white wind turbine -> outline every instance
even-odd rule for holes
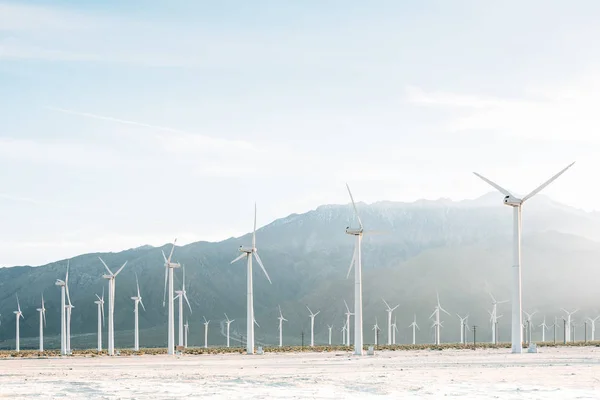
[[[233,320],[229,320],[229,319],[227,315],[228,314],[224,314],[226,318],[227,332],[227,346],[229,349],[230,345],[230,324],[235,321]],[[281,340],[280,341],[281,343]]]
[[[278,316],[279,324],[279,347],[282,347],[282,329],[283,321],[289,321],[283,317],[281,308],[282,307],[278,306],[280,314],[279,318]]]
[[[114,356],[114,314],[115,292],[115,279],[117,275],[121,272],[126,265],[127,261],[113,274],[104,261],[101,257],[98,257],[101,262],[105,267],[109,274],[104,274],[103,277],[108,280],[108,324],[108,344],[107,348],[109,356]]]
[[[93,302],[98,305],[97,306],[98,329],[97,338],[97,348],[98,352],[102,352],[102,328],[104,324],[104,286],[102,289],[102,297],[100,297],[96,294],[98,300]]]
[[[333,325],[328,325],[328,345],[331,346],[332,342],[332,333]]]
[[[345,345],[349,346],[349,342],[348,344],[346,337],[347,327],[347,321],[343,326],[341,330],[342,334],[342,344]]]
[[[136,278],[137,296],[130,297],[134,302],[134,348],[135,351],[139,351],[139,305],[140,303],[144,311],[146,311],[142,301],[142,297],[140,293],[138,278],[137,273],[135,275]]]
[[[390,307],[388,303],[382,298],[383,301],[387,308],[386,310],[388,314],[388,331],[387,344],[390,345],[392,344],[392,314],[395,309],[399,307],[399,305],[398,305],[394,307]]]
[[[497,315],[497,305],[500,304],[507,303],[508,301],[509,300],[497,301],[491,292],[489,292],[489,294],[492,300],[492,304],[493,306],[491,314],[491,318],[490,320],[492,324],[492,339],[491,343],[496,344],[497,344],[497,321],[499,317]]]
[[[550,327],[546,324],[546,318],[544,315],[543,323],[538,326],[542,328],[542,342],[545,342],[545,333],[547,329],[548,331]]]
[[[71,354],[71,319],[72,309],[75,307],[71,304],[70,300],[70,296],[67,296],[68,303],[66,306],[66,346],[67,354]],[[67,294],[68,292],[68,282],[67,284]]]
[[[588,317],[587,319],[590,321],[591,325],[591,341],[595,341],[595,325],[596,321],[600,318],[600,316],[596,316],[598,317],[591,319],[593,318]]]
[[[375,346],[378,346],[378,334],[379,330],[380,330],[378,325],[377,318],[375,320],[375,324],[372,329],[373,331],[374,329],[374,342]]]
[[[420,330],[420,329],[416,321],[416,314],[414,314],[414,318],[413,322],[408,326],[411,327],[412,327],[412,344],[415,345],[416,343],[416,329]]]
[[[41,308],[36,309],[40,313],[39,330],[39,351],[42,352],[44,351],[44,327],[46,324],[46,310],[44,304],[44,298],[42,293]]]
[[[185,266],[182,266],[182,272],[183,276],[182,283],[182,289],[174,292],[178,295],[173,299],[179,299],[179,309],[178,318],[179,322],[178,331],[178,340],[179,338],[178,346],[184,346],[184,335],[183,312],[183,300],[185,300],[189,308],[191,315],[192,311],[191,306],[188,298],[185,286]]]
[[[504,204],[513,207],[513,279],[512,312],[511,340],[513,353],[522,353],[522,305],[521,272],[521,221],[522,207],[523,203],[538,193],[555,180],[574,164],[573,162],[554,176],[521,199],[515,196],[505,189],[497,184],[477,173],[473,173],[504,195]]]
[[[437,304],[434,310],[434,311],[430,317],[431,318],[435,316],[435,321],[433,325],[435,328],[435,344],[438,345],[441,343],[440,334],[440,328],[443,326],[441,321],[440,320],[440,311],[442,311],[449,315],[450,315],[443,307],[442,309],[439,298],[439,293],[436,292],[437,300]]]
[[[527,324],[528,338],[527,342],[528,344],[531,343],[532,335],[533,325],[531,320],[533,316],[537,313],[537,311],[531,312],[533,313],[528,313],[524,311],[522,312],[527,316],[526,320]]]
[[[311,322],[311,342],[310,346],[313,347],[314,347],[314,320],[317,314],[318,315],[320,312],[321,311],[317,311],[317,313],[313,313],[307,305],[306,307],[310,313],[309,315]]]
[[[349,347],[351,343],[350,338],[350,317],[355,314],[351,312],[350,312],[349,308],[345,300],[344,299],[344,303],[347,310],[345,314],[346,316],[346,327],[345,332],[346,336],[344,344],[345,343]]]
[[[397,329],[396,317],[394,317],[394,322],[392,325],[392,344],[396,345],[396,333],[399,332],[398,327]]]
[[[18,295],[16,295],[17,303],[18,306],[17,311],[13,311],[16,316],[16,341],[15,348],[18,353],[20,350],[20,332],[19,330],[20,326],[19,321],[20,323],[20,318],[24,319],[24,317],[21,311],[19,302]]]
[[[567,328],[565,334],[565,338],[566,342],[570,342],[571,338],[571,331],[572,321],[571,316],[578,311],[578,309],[574,310],[575,311],[570,312],[563,308],[562,307],[562,311],[564,311],[567,315],[567,320],[566,325],[567,323]]]
[[[468,320],[469,314],[468,313],[465,317],[461,317],[459,314],[456,314],[460,321],[460,342],[461,344],[465,344],[466,340],[466,329],[468,329],[467,320]]]
[[[61,307],[60,305],[61,313],[61,355],[67,355],[67,334],[66,329],[67,325],[66,316],[66,298],[69,298],[68,285],[69,260],[67,263],[67,269],[65,279],[64,281],[59,279],[56,280],[55,285],[61,287]]]
[[[252,260],[252,256],[254,255],[254,257],[263,271],[270,284],[271,282],[270,278],[258,254],[256,246],[256,205],[255,203],[254,224],[254,228],[252,238],[252,247],[239,246],[239,250],[242,254],[233,260],[231,264],[245,257],[247,261],[247,339],[247,354],[254,354],[254,326],[253,321],[255,321],[254,317],[253,300]]]
[[[173,270],[180,267],[180,263],[171,262],[172,257],[177,239],[175,239],[173,243],[169,258],[166,257],[164,251],[162,253],[164,261],[165,271],[165,281],[163,301],[163,308],[165,305],[165,301],[167,297],[167,284],[168,286],[168,331],[167,352],[170,356],[175,354],[174,334],[174,293]]]
[[[204,342],[204,348],[208,348],[208,328],[210,320],[207,321],[205,317],[203,317],[204,321]]]
[[[184,348],[187,348],[188,346],[189,325],[187,318],[186,317],[186,322],[184,325]]]

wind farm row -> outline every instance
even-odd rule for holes
[[[523,311],[521,281],[521,221],[522,205],[554,181],[575,163],[572,163],[521,199],[482,175],[474,174],[504,195],[504,204],[513,208],[513,264],[507,271],[511,271],[513,288],[511,322],[511,347],[513,353],[522,353],[524,343],[531,343],[535,325],[532,319],[535,312],[529,314]],[[178,350],[187,348],[189,332],[189,318],[192,314],[192,308],[186,290],[184,265],[175,262],[174,253],[177,245],[175,240],[168,255],[162,252],[165,270],[163,305],[168,310],[166,340],[167,353],[173,355]],[[346,185],[354,213],[356,227],[346,227],[345,233],[354,238],[354,249],[347,275],[347,279],[354,270],[354,306],[352,310],[344,300],[346,312],[340,331],[342,345],[352,346],[355,355],[363,355],[365,346],[364,329],[362,274],[362,240],[364,235],[377,234],[382,232],[365,230],[350,187]],[[256,352],[255,326],[259,326],[254,314],[253,261],[257,263],[270,284],[271,279],[259,255],[256,242],[257,212],[255,204],[251,246],[239,246],[239,256],[234,258],[231,265],[245,258],[246,264],[247,290],[245,343],[247,355]],[[95,294],[94,302],[97,306],[97,350],[102,351],[102,336],[105,323],[108,318],[107,337],[107,354],[115,356],[114,323],[116,278],[126,266],[126,261],[114,273],[102,258],[97,257],[107,272],[100,277],[108,281],[108,315],[105,319],[105,292]],[[74,307],[69,294],[69,266],[67,262],[65,280],[57,279],[56,284],[61,290],[60,352],[64,355],[71,354],[71,319]],[[490,336],[490,343],[499,344],[499,320],[503,315],[498,313],[498,306],[509,301],[499,301],[490,293],[492,307],[489,312],[490,320],[483,325]],[[136,295],[130,298],[133,302],[134,351],[140,351],[139,322],[140,307],[146,311],[142,298],[139,282],[136,273]],[[451,315],[442,307],[437,294],[437,302],[431,317],[432,344],[438,345],[442,343],[443,314]],[[387,345],[396,345],[396,336],[400,331],[393,313],[400,305],[391,307],[386,300],[382,299],[387,315]],[[460,322],[460,344],[466,344],[469,330],[474,335],[476,326],[470,327],[468,322],[469,314],[460,313],[456,315]],[[46,309],[42,293],[39,311],[39,350],[44,352],[44,329],[46,322]],[[569,312],[565,310],[566,316],[563,328],[565,342],[571,341],[576,326],[571,316],[577,311]],[[306,306],[310,323],[310,347],[316,346],[315,335],[315,320],[321,313]],[[15,350],[20,351],[19,321],[24,318],[17,296]],[[554,325],[548,326],[545,317],[540,326],[543,343],[547,332],[553,326],[555,341],[559,322],[555,316]],[[416,345],[417,339],[416,331],[420,329],[415,313],[412,321],[407,327],[412,334],[408,341]],[[285,318],[279,306],[278,327],[279,347],[284,346],[283,333]],[[591,327],[591,341],[595,336],[595,323],[599,318],[587,317],[584,323],[586,341],[587,337],[587,322]],[[372,344],[379,345],[381,329],[376,318],[371,330],[374,334]],[[182,283],[180,291],[174,289],[174,274],[176,269],[182,269]],[[327,345],[333,345],[334,329],[337,322],[329,321]],[[225,313],[226,335],[226,346],[230,347],[230,326],[233,321]],[[209,347],[208,334],[210,321],[203,317],[204,333],[204,347]],[[177,347],[175,343],[175,300],[178,304]],[[189,312],[189,317],[184,318],[186,306]]]

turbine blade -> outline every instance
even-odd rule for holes
[[[389,311],[391,308],[387,302],[386,303],[385,299],[382,298],[382,300],[386,306]]]
[[[140,303],[144,311],[145,313],[146,311],[145,307],[141,298],[140,299]]]
[[[260,258],[257,251],[253,251],[255,258],[258,263],[266,276],[269,282],[270,283],[272,284],[271,280]]]
[[[231,262],[230,264],[232,264],[243,258],[245,255],[246,257],[246,253],[242,253],[241,255],[237,257],[232,261]]]
[[[356,259],[356,251],[354,251],[348,271],[347,275],[347,279],[348,279],[351,271],[355,263]]]
[[[440,310],[444,312],[448,315],[450,316],[451,314],[443,308],[440,306]]]
[[[105,324],[105,315],[104,308],[104,304],[102,301],[101,308],[102,322],[102,326],[106,325]]]
[[[538,193],[546,187],[555,180],[572,166],[573,166],[575,162],[573,162],[552,177],[544,183],[523,198],[522,200],[525,201]]]
[[[437,310],[434,310],[434,311],[429,318],[431,319],[436,313]]]
[[[171,251],[167,261],[169,264],[171,261],[171,260],[175,247],[177,238],[176,240],[176,237],[173,243]]]
[[[107,271],[108,271],[110,275],[113,275],[112,271],[109,268],[102,258],[99,255],[98,257],[99,259],[105,267]]]
[[[316,314],[314,314],[315,316],[319,314],[321,312],[319,311],[318,310]]]
[[[346,307],[348,315],[349,313],[350,315],[350,311],[347,303],[344,298],[344,303]]]
[[[354,200],[350,189],[348,184],[346,182],[346,186],[351,199],[352,204],[354,209],[355,215],[359,223],[360,228],[363,229],[363,226],[359,215],[357,210],[356,205]]]
[[[70,263],[68,259],[67,268],[65,282],[66,285],[68,285],[69,268]]]
[[[166,293],[167,289],[168,273],[169,268],[168,265],[168,261],[165,267],[165,275],[164,286],[163,303],[163,307],[165,307],[166,301]]]
[[[125,262],[114,275],[116,277],[123,269],[127,264],[128,261],[125,261]]]
[[[192,313],[192,309],[186,293],[187,292],[183,292],[183,296],[189,308],[190,312],[191,313]]]
[[[512,194],[507,190],[490,180],[479,174],[475,172],[473,172],[474,174],[487,183],[493,187],[501,193],[507,196],[512,196]]]
[[[139,283],[137,273],[135,273],[136,281],[137,292],[137,296],[138,298],[142,297],[140,295]]]
[[[166,256],[163,250],[161,250],[162,256],[163,254],[164,262],[167,263],[168,263],[168,261]]]
[[[311,315],[313,314],[313,313],[307,305],[306,307]]]

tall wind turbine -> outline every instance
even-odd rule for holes
[[[36,309],[40,313],[39,318],[40,316],[39,325],[39,351],[42,352],[44,351],[44,327],[46,324],[46,310],[44,304],[44,298],[42,293],[41,308]]]
[[[102,328],[104,324],[104,287],[102,290],[102,297],[100,297],[96,294],[98,300],[93,302],[98,305],[97,306],[98,329],[97,340],[97,348],[98,352],[102,352]]]
[[[98,257],[101,262],[105,267],[109,274],[104,274],[103,278],[107,279],[109,288],[108,291],[108,335],[108,355],[114,356],[114,313],[115,291],[115,279],[117,275],[121,272],[126,265],[127,261],[113,274],[112,272],[102,258]]]
[[[182,289],[175,292],[178,295],[173,299],[179,299],[179,313],[178,318],[179,322],[178,331],[179,340],[178,345],[180,346],[184,346],[184,339],[183,308],[184,310],[183,303],[184,298],[190,310],[190,315],[192,312],[191,306],[190,304],[185,287],[185,266],[182,266],[183,279],[182,282]]]
[[[534,315],[538,312],[537,311],[531,312],[533,313],[528,313],[524,311],[522,312],[528,317],[526,318],[528,335],[527,341],[528,345],[530,342],[531,344],[532,336],[533,325],[531,320],[533,316]]]
[[[378,333],[380,330],[378,325],[377,318],[375,320],[375,324],[372,329],[373,331],[374,329],[374,342],[375,346],[378,346]]]
[[[136,272],[135,276],[136,278],[137,296],[130,297],[134,302],[134,350],[139,352],[139,304],[141,304],[144,311],[146,311],[142,301],[142,297],[140,293],[138,277]]]
[[[17,303],[18,306],[17,311],[13,311],[16,316],[16,343],[15,348],[18,353],[20,350],[20,334],[19,330],[20,326],[19,321],[20,323],[20,318],[24,319],[23,315],[20,308],[20,304],[18,299],[18,295],[16,295]]]
[[[500,304],[507,303],[508,301],[509,300],[497,301],[496,299],[490,291],[489,294],[492,300],[492,304],[493,306],[491,314],[491,318],[490,320],[492,324],[492,341],[490,341],[494,344],[498,344],[497,335],[497,330],[498,332],[497,325],[497,321],[499,317],[497,315],[497,305]]]
[[[547,329],[548,331],[550,327],[546,324],[546,318],[544,315],[543,323],[538,326],[542,328],[542,342],[545,342],[545,333]]]
[[[184,325],[184,348],[187,348],[188,346],[189,327],[189,324],[187,319],[186,317],[186,322]]]
[[[574,310],[575,311],[570,312],[563,308],[561,309],[566,313],[567,317],[567,328],[565,334],[565,339],[568,343],[571,339],[572,315],[578,311],[578,309]]]
[[[588,321],[590,321],[591,325],[591,341],[595,341],[595,325],[596,321],[600,318],[600,316],[596,316],[598,317],[591,319],[593,318],[587,317]]]
[[[177,239],[175,239],[173,243],[171,251],[168,258],[165,255],[164,250],[162,253],[164,261],[165,271],[165,280],[163,302],[163,308],[165,305],[165,300],[167,297],[167,284],[168,286],[168,331],[167,352],[170,356],[175,354],[174,334],[174,292],[173,272],[174,268],[179,268],[180,264],[171,261]]]
[[[465,344],[465,337],[467,326],[467,321],[469,316],[468,314],[464,317],[462,317],[458,314],[456,314],[460,321],[460,342],[461,344]]]
[[[230,345],[230,324],[235,321],[233,320],[229,320],[227,314],[224,314],[226,318],[227,332],[227,346],[229,349]],[[281,340],[280,341],[281,343]]]
[[[256,205],[255,203],[254,224],[254,228],[252,238],[252,247],[239,246],[239,250],[242,254],[233,260],[231,264],[245,257],[247,261],[247,339],[247,354],[254,354],[254,326],[253,291],[252,268],[252,257],[254,254],[254,257],[263,271],[270,284],[271,282],[270,278],[258,254],[256,246]]]
[[[328,325],[328,345],[331,346],[332,342],[332,333],[333,325]]]
[[[392,344],[392,314],[395,309],[399,307],[399,305],[398,305],[394,307],[390,307],[388,303],[382,298],[383,301],[387,308],[386,310],[388,314],[388,331],[387,344],[390,345]]]
[[[207,348],[208,348],[208,328],[210,320],[207,321],[205,317],[203,317],[204,321],[204,342],[204,347]]]
[[[359,224],[359,228],[353,228],[347,227],[345,231],[347,234],[355,237],[355,248],[348,272],[347,276],[348,278],[353,266],[355,271],[355,303],[354,312],[355,316],[354,339],[354,355],[363,355],[363,328],[362,305],[362,260],[361,243],[364,230],[351,192],[348,184],[346,184],[353,207],[355,216]]]
[[[278,316],[279,324],[279,347],[282,347],[282,329],[283,321],[289,321],[283,317],[281,308],[282,307],[278,306],[280,314],[279,318]]]
[[[313,313],[308,306],[306,306],[310,314],[309,315],[309,316],[311,320],[311,342],[310,346],[313,347],[314,347],[314,319],[320,312],[321,311],[317,311],[317,313]]]
[[[345,343],[349,347],[351,343],[350,338],[350,317],[355,314],[351,312],[350,311],[348,305],[344,299],[344,303],[347,311],[345,312],[346,318],[346,327],[345,332],[346,336]]]
[[[538,193],[555,180],[574,164],[573,162],[554,176],[521,199],[515,196],[505,189],[497,184],[477,173],[473,173],[504,195],[504,204],[513,208],[513,288],[512,311],[511,342],[512,340],[512,353],[522,353],[522,300],[521,277],[521,221],[522,207],[523,203]]]
[[[442,309],[439,298],[439,293],[436,292],[437,300],[437,304],[434,310],[434,311],[430,317],[431,318],[435,316],[435,321],[433,326],[435,327],[435,344],[438,345],[441,343],[440,334],[440,328],[443,326],[441,321],[440,320],[440,311],[442,311],[449,315],[450,315],[443,307]]]
[[[61,311],[61,355],[67,355],[66,325],[67,327],[66,318],[66,296],[68,296],[68,280],[69,264],[69,260],[67,263],[67,269],[65,279],[64,281],[59,279],[56,280],[55,285],[61,287],[61,303],[60,307]]]
[[[420,330],[420,329],[416,321],[416,314],[414,314],[414,318],[413,322],[408,326],[411,327],[412,327],[412,344],[415,345],[416,343],[416,329]]]

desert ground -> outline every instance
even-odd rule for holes
[[[600,399],[600,347],[572,347],[568,348],[540,348],[538,354],[511,355],[507,349],[457,350],[381,351],[372,356],[356,357],[347,352],[327,353],[269,353],[251,356],[235,354],[211,355],[96,357],[16,358],[0,359],[0,397],[15,399],[31,398],[50,399],[60,398],[79,399],[168,399],[191,398],[263,399],[272,398],[360,399],[369,398],[436,399],[444,397],[457,397],[464,399]]]

